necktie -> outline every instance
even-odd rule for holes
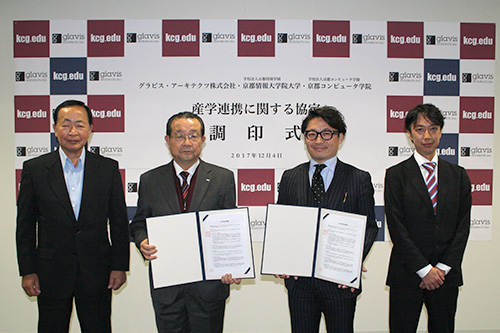
[[[183,182],[181,186],[182,197],[183,197],[184,210],[186,210],[187,202],[187,196],[189,189],[189,185],[187,179],[189,175],[189,173],[185,171],[182,171],[180,174],[183,179]]]
[[[318,204],[322,201],[325,191],[323,179],[321,175],[321,171],[327,166],[323,164],[317,164],[315,165],[316,169],[312,178],[312,189],[315,202]]]
[[[434,163],[424,163],[423,166],[428,172],[428,175],[426,179],[426,184],[434,210],[435,215],[436,214],[437,206],[437,197],[438,187],[437,180],[434,173],[436,164]]]

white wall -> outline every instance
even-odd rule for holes
[[[13,20],[62,19],[91,19],[112,18],[135,19],[189,18],[212,19],[262,18],[289,19],[325,19],[394,21],[479,22],[495,23],[500,26],[500,1],[492,0],[471,1],[459,0],[432,0],[418,1],[396,0],[375,1],[343,0],[339,1],[313,0],[306,1],[288,0],[235,0],[213,1],[173,0],[120,1],[28,0],[0,0],[0,112],[1,116],[0,127],[0,186],[3,190],[0,202],[0,208],[3,218],[0,224],[0,261],[2,265],[0,284],[0,332],[36,332],[37,311],[36,301],[25,296],[21,288],[17,270],[14,235],[15,229],[15,184],[14,163],[15,155],[14,132],[14,76],[12,40],[13,32]],[[495,173],[493,201],[493,240],[489,242],[469,242],[463,265],[465,285],[461,290],[456,322],[457,330],[469,332],[483,330],[500,331],[499,301],[500,289],[497,285],[500,269],[496,262],[500,248],[500,228],[494,226],[500,224],[500,205],[495,203],[498,178]],[[233,287],[226,311],[225,332],[290,332],[286,294],[282,283],[272,278],[259,276],[253,281],[245,281],[241,286]],[[113,326],[115,332],[155,332],[154,322],[147,281],[146,267],[133,246],[131,260],[131,269],[126,286],[113,296]],[[356,331],[384,332],[388,330],[388,290],[384,285],[390,249],[390,243],[375,243],[366,263],[368,270],[364,282],[364,291],[358,301],[355,323]],[[261,244],[255,244],[254,249],[256,263],[260,263]],[[500,128],[497,120],[495,126],[497,148],[500,138]],[[495,170],[500,166],[500,152],[495,154]],[[79,332],[77,320],[73,317],[72,332]],[[425,330],[426,321],[423,317],[419,329]],[[500,78],[500,66],[497,60],[496,77]],[[496,93],[497,97],[500,88],[497,84]],[[497,58],[500,53],[497,41]],[[497,101],[496,110],[500,109]]]

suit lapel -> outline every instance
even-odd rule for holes
[[[347,178],[345,174],[346,170],[346,167],[344,163],[337,158],[337,163],[335,169],[334,176],[330,185],[326,192],[332,193],[330,198],[331,202],[329,203],[333,205],[334,209],[339,209],[338,204],[343,202],[343,196],[346,194],[340,189],[346,188],[345,183],[348,177]]]
[[[437,215],[442,211],[440,208],[440,202],[444,204],[447,195],[451,194],[451,183],[447,180],[452,179],[451,174],[451,170],[449,164],[443,160],[439,158],[438,167],[438,183],[437,206]],[[442,204],[441,207],[445,207]]]
[[[100,174],[99,170],[100,166],[96,158],[93,154],[86,151],[83,182],[82,195],[79,216],[79,221],[84,217],[84,213],[88,211],[92,211],[91,206],[91,199],[99,190],[100,178]]]
[[[421,173],[420,168],[412,155],[405,163],[405,177],[410,183],[414,187],[416,195],[421,198],[426,205],[429,209],[433,209],[431,200],[426,186]]]
[[[212,171],[207,164],[200,160],[200,164],[198,167],[194,191],[191,201],[190,206],[190,211],[198,211],[202,201],[209,188],[212,177]]]
[[[174,180],[175,175],[173,161],[164,166],[160,171],[161,176],[159,182],[159,186],[162,193],[158,194],[163,196],[170,210],[174,213],[180,213],[181,211],[179,205],[178,196],[176,188],[175,179]]]
[[[67,190],[62,168],[60,160],[60,156],[58,151],[52,152],[52,159],[47,163],[48,177],[47,176],[49,185],[52,189],[59,200],[61,204],[71,218],[76,222],[76,221]]]

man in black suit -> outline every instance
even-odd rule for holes
[[[438,157],[436,150],[439,144],[444,123],[444,119],[439,109],[431,104],[421,104],[409,111],[405,120],[406,130],[416,150],[413,156],[387,170],[385,181],[385,207],[387,223],[393,244],[386,284],[390,287],[390,328],[392,332],[416,332],[422,305],[425,304],[428,312],[428,332],[453,332],[458,293],[458,287],[463,284],[461,265],[470,229],[471,191],[471,183],[465,170]]]
[[[170,163],[161,166],[144,173],[140,178],[138,206],[137,212],[130,226],[130,232],[143,256],[147,261],[156,259],[157,247],[149,243],[146,228],[146,219],[151,217],[197,211],[232,208],[236,208],[234,175],[231,171],[205,162],[199,159],[205,139],[204,132],[204,123],[200,117],[190,112],[182,112],[172,116],[168,121],[165,139],[173,159]],[[153,289],[152,278],[150,270],[150,287],[158,332],[222,332],[226,299],[229,295],[229,283],[240,283],[240,279],[233,279],[229,273],[223,276],[220,281],[206,281],[162,288]]]
[[[345,136],[346,126],[342,115],[336,108],[326,106],[310,110],[301,127],[307,149],[311,160],[292,169],[285,171],[280,182],[278,204],[320,207],[368,216],[367,221],[363,255],[363,260],[368,253],[375,239],[378,229],[375,219],[374,208],[374,190],[369,173],[342,162],[337,157],[337,151]],[[288,292],[292,331],[297,333],[318,332],[322,312],[324,315],[328,332],[353,332],[353,324],[356,300],[361,291],[316,278],[295,277],[291,278],[287,275],[283,275]]]
[[[85,148],[92,131],[92,113],[83,102],[71,100],[60,104],[54,111],[54,131],[61,147],[56,151],[24,162],[18,200],[18,209],[16,239],[19,269],[22,277],[22,286],[28,296],[37,296],[39,315],[38,332],[68,332],[73,300],[75,301],[82,332],[111,332],[111,289],[118,290],[125,282],[129,264],[129,253],[128,220],[122,184],[117,162],[88,152]]]

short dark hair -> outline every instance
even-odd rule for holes
[[[204,136],[205,128],[203,120],[198,115],[188,111],[183,111],[185,112],[180,112],[170,117],[167,123],[166,128],[166,135],[170,137],[171,136],[172,128],[172,122],[177,119],[197,119],[201,125],[201,136]]]
[[[315,118],[321,118],[331,127],[337,130],[341,133],[345,135],[347,128],[343,115],[334,107],[330,106],[321,106],[323,107],[314,108],[310,109],[307,116],[303,120],[301,128],[301,132],[304,134],[310,121]]]
[[[412,126],[416,123],[418,119],[418,115],[420,114],[431,123],[438,126],[442,129],[444,125],[444,118],[439,108],[432,104],[429,103],[425,104],[421,104],[416,106],[409,111],[405,119],[405,127],[407,131],[411,133]]]
[[[77,100],[66,100],[57,106],[53,113],[53,118],[54,124],[57,124],[58,115],[60,110],[61,109],[66,107],[77,106],[84,108],[87,113],[89,125],[92,125],[93,121],[92,119],[92,115],[91,111],[87,105],[81,101]]]

